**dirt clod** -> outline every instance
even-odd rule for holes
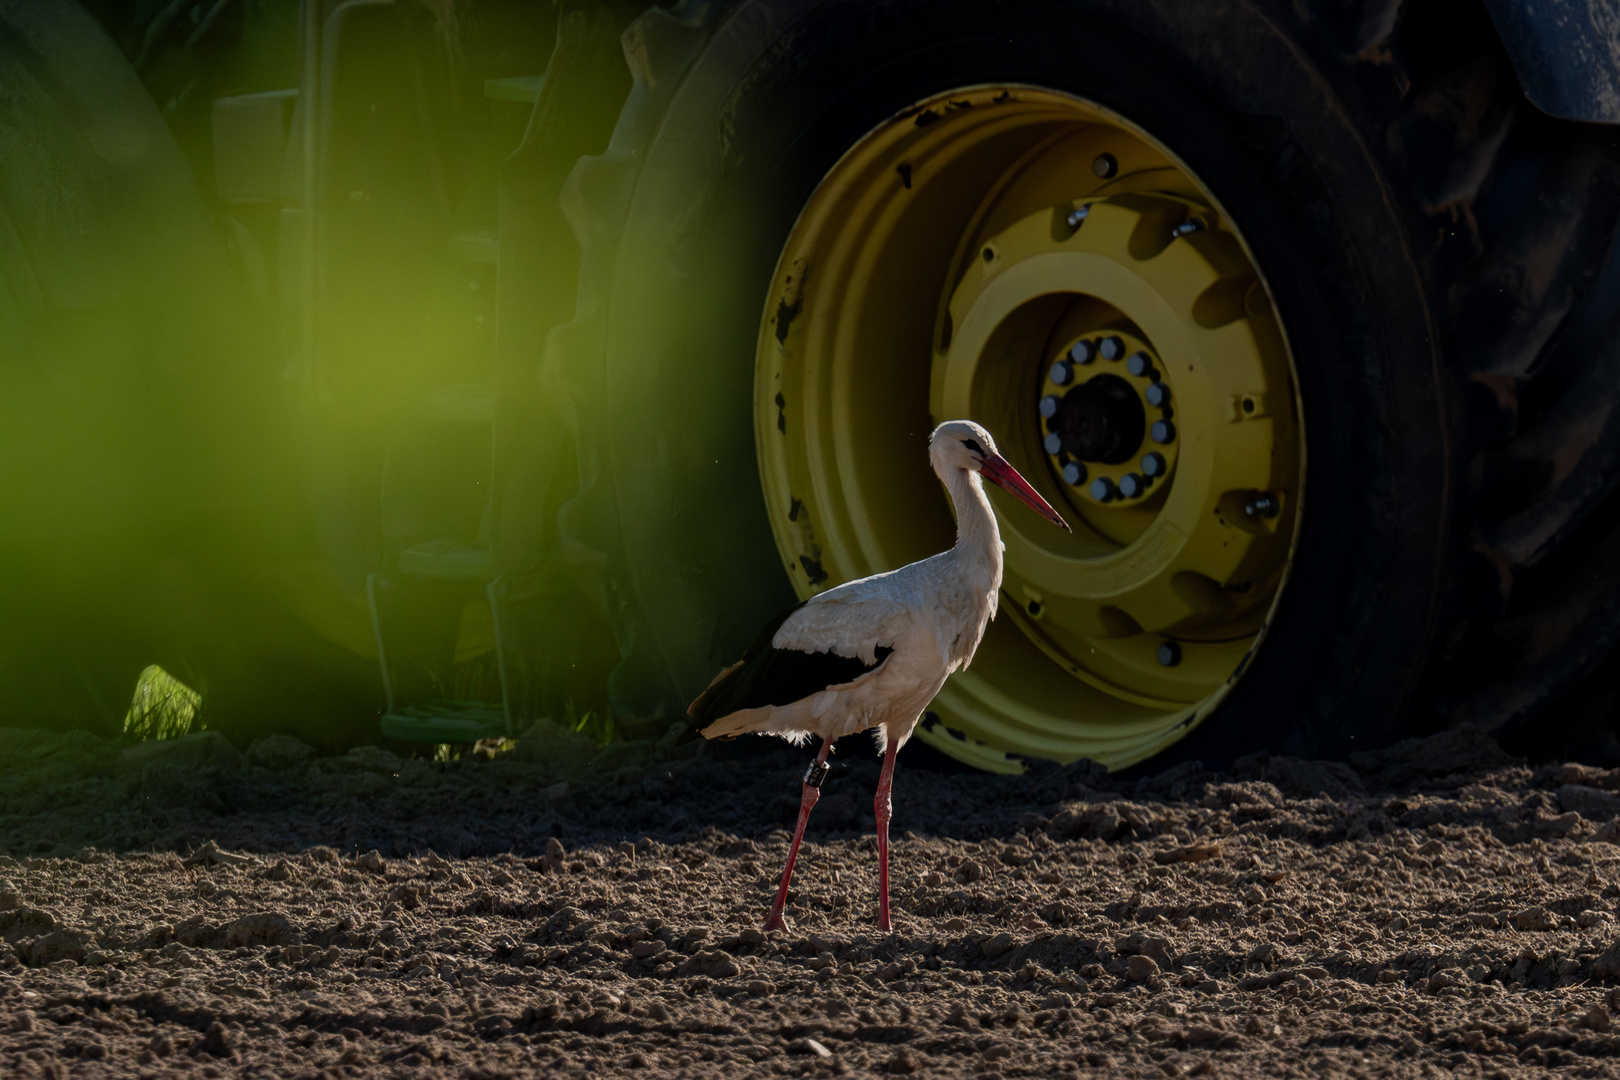
[[[1160,970],[1158,965],[1151,957],[1144,955],[1133,955],[1126,962],[1126,976],[1133,982],[1144,982],[1158,975]]]
[[[247,749],[247,758],[250,763],[271,770],[281,771],[306,768],[316,756],[315,749],[302,741],[287,735],[273,735],[255,740]]]
[[[1005,955],[1012,950],[1016,941],[1010,933],[998,933],[980,943],[980,952],[986,960],[995,960]]]
[[[197,1047],[197,1052],[217,1057],[230,1057],[235,1053],[234,1040],[230,1031],[218,1020],[211,1022],[203,1038]]]
[[[226,943],[233,947],[264,945],[282,945],[293,944],[298,936],[285,916],[271,912],[259,912],[246,915],[230,923],[225,930]]]
[[[1168,851],[1156,853],[1153,860],[1160,865],[1172,865],[1180,863],[1196,863],[1221,857],[1222,849],[1220,843],[1205,843],[1184,845]]]
[[[183,865],[188,867],[230,865],[246,865],[254,860],[241,854],[235,854],[222,850],[214,839],[210,838],[185,860]]]
[[[1535,905],[1520,910],[1510,915],[1509,920],[1517,929],[1528,932],[1553,930],[1557,928],[1557,923],[1553,916],[1541,906]]]

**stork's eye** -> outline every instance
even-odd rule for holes
[[[970,439],[963,439],[962,441],[967,448],[981,457],[987,456],[985,451],[976,440]]]

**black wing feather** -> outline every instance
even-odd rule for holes
[[[692,705],[688,714],[704,725],[743,709],[788,705],[834,685],[845,684],[878,667],[893,649],[882,645],[875,649],[876,663],[869,665],[858,658],[843,657],[829,652],[810,653],[789,649],[777,649],[770,644],[784,622],[805,605],[801,602],[775,616],[750,646],[740,664],[727,668]]]

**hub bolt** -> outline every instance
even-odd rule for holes
[[[1063,448],[1063,441],[1061,435],[1057,432],[1050,432],[1045,437],[1043,441],[1043,445],[1047,453],[1055,455],[1059,453]]]
[[[1067,385],[1073,377],[1073,367],[1067,360],[1061,360],[1053,364],[1049,374],[1050,381],[1058,385]]]
[[[1059,399],[1054,395],[1047,395],[1040,400],[1039,407],[1040,414],[1043,418],[1050,419],[1055,415],[1059,404]]]
[[[1111,501],[1116,495],[1115,483],[1109,477],[1100,476],[1091,482],[1089,490],[1091,496],[1099,501],[1106,502]]]
[[[1174,667],[1180,663],[1182,656],[1182,651],[1178,642],[1172,641],[1163,641],[1156,650],[1156,657],[1161,666],[1168,667]]]
[[[1130,356],[1126,363],[1127,371],[1134,376],[1150,376],[1153,371],[1151,359],[1144,351],[1138,351]]]
[[[1273,518],[1277,516],[1280,508],[1279,502],[1275,496],[1268,494],[1259,496],[1245,504],[1244,509],[1245,514],[1251,517]]]
[[[1096,353],[1095,347],[1092,342],[1083,340],[1076,343],[1071,349],[1069,354],[1070,358],[1074,363],[1082,365],[1090,364],[1095,357]]]
[[[1194,217],[1172,228],[1172,239],[1189,235],[1201,231],[1205,226],[1201,219]]]
[[[1118,489],[1120,496],[1124,498],[1135,498],[1145,493],[1148,485],[1146,480],[1141,476],[1135,473],[1127,473],[1119,480]]]
[[[1144,396],[1149,403],[1156,407],[1162,407],[1167,404],[1170,396],[1169,388],[1163,382],[1154,382],[1144,391]]]
[[[1078,486],[1085,482],[1087,475],[1087,470],[1083,465],[1071,461],[1062,467],[1062,476],[1065,482],[1072,486]]]
[[[1150,434],[1154,441],[1161,444],[1168,444],[1174,441],[1176,433],[1174,424],[1170,421],[1161,419],[1151,424]]]
[[[1144,476],[1151,479],[1164,476],[1167,466],[1165,459],[1162,455],[1156,452],[1151,452],[1142,458],[1140,464],[1141,471]]]
[[[1121,339],[1116,336],[1110,336],[1099,342],[1098,351],[1103,359],[1112,361],[1117,360],[1123,355],[1124,345]]]
[[[1118,162],[1114,155],[1105,152],[1099,155],[1094,159],[1093,166],[1094,174],[1103,179],[1111,179],[1118,171]]]
[[[1066,218],[1066,223],[1071,229],[1076,228],[1089,216],[1090,203],[1074,209]]]

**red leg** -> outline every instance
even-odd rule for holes
[[[786,919],[783,914],[796,859],[811,810],[818,800],[820,786],[826,772],[825,765],[833,740],[825,739],[815,763],[809,770],[802,788],[801,806],[785,869],[769,916],[764,926],[765,931],[788,930]]]
[[[889,902],[888,845],[888,830],[891,814],[891,791],[892,777],[897,751],[897,742],[891,738],[887,744],[880,778],[874,802],[874,810],[877,826],[877,836],[879,860],[879,915],[878,928],[885,933],[892,930]]]

